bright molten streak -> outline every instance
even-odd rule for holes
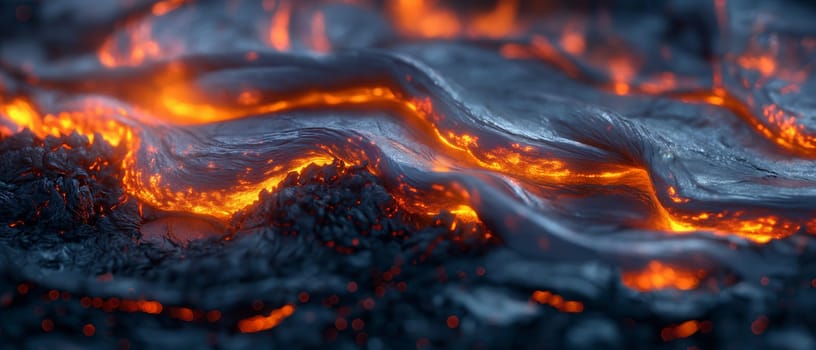
[[[593,184],[602,185],[628,186],[647,194],[655,209],[648,229],[676,232],[711,231],[724,234],[735,233],[759,243],[790,235],[800,226],[773,216],[749,217],[742,212],[713,212],[679,213],[663,205],[645,169],[611,163],[606,170],[597,172],[575,171],[565,162],[558,159],[542,158],[534,147],[517,144],[487,149],[480,146],[478,137],[455,130],[443,130],[436,121],[443,120],[444,116],[437,115],[428,99],[407,99],[387,87],[351,87],[334,91],[316,91],[306,93],[283,100],[266,103],[254,102],[242,107],[224,107],[189,101],[189,95],[177,89],[167,89],[158,98],[163,104],[155,114],[163,123],[180,126],[194,124],[203,124],[234,119],[249,115],[268,114],[304,108],[329,108],[335,106],[392,106],[405,117],[422,124],[436,135],[438,151],[459,162],[458,167],[490,170],[531,183],[564,186]],[[260,191],[273,189],[290,171],[298,171],[310,164],[329,164],[334,157],[327,154],[306,155],[286,164],[281,169],[260,182],[235,184],[225,190],[203,191],[198,189],[172,190],[159,173],[147,173],[137,165],[136,153],[143,146],[135,130],[107,116],[118,112],[91,105],[85,110],[40,116],[29,103],[19,99],[3,105],[1,110],[8,120],[18,127],[13,132],[28,128],[40,136],[66,134],[76,131],[93,139],[95,133],[99,133],[108,142],[115,146],[124,143],[129,151],[122,163],[124,175],[123,184],[128,193],[161,210],[178,211],[210,215],[224,220],[256,201]],[[673,203],[685,202],[672,187],[666,192]],[[342,159],[349,164],[360,164],[364,159]]]

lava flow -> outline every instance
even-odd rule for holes
[[[91,144],[105,142],[118,150],[122,190],[137,202],[145,221],[163,215],[193,215],[227,226],[259,201],[259,195],[279,188],[290,173],[339,160],[351,166],[362,166],[381,179],[402,208],[427,219],[448,211],[458,219],[449,226],[452,232],[462,223],[485,224],[488,234],[531,256],[561,257],[559,250],[581,252],[576,259],[607,259],[648,268],[624,272],[622,284],[639,291],[672,288],[686,291],[700,287],[697,265],[748,273],[723,250],[736,240],[742,244],[765,243],[812,230],[816,179],[809,170],[816,147],[816,127],[808,123],[804,89],[812,80],[806,67],[788,67],[805,61],[816,49],[811,39],[777,39],[760,25],[748,33],[725,35],[729,16],[695,17],[685,22],[672,17],[661,34],[639,41],[603,10],[593,15],[515,0],[492,1],[472,7],[435,1],[388,1],[376,4],[364,1],[263,1],[253,4],[218,4],[164,0],[130,14],[127,6],[112,33],[79,55],[52,50],[54,69],[37,57],[15,63],[5,59],[0,88],[0,133],[7,138],[28,129],[38,138],[81,135]],[[270,329],[292,314],[294,307],[288,306],[240,324],[242,333]],[[715,37],[699,45],[672,38],[672,30]],[[700,253],[702,263],[676,261],[685,252]],[[363,36],[345,22],[380,28]],[[672,263],[657,261],[670,251]],[[668,241],[685,243],[675,251]],[[253,20],[234,22],[236,14]],[[639,238],[618,242],[616,236]]]
[[[647,317],[663,320],[652,336],[662,342],[683,341],[720,331],[712,307],[740,299],[791,289],[792,280],[816,230],[816,126],[812,96],[816,34],[798,14],[816,12],[802,4],[752,5],[747,0],[663,1],[650,5],[615,6],[589,0],[568,4],[519,0],[442,1],[432,0],[230,0],[137,0],[114,2],[91,11],[63,2],[14,5],[13,16],[21,24],[0,41],[0,163],[1,251],[29,266],[90,277],[75,284],[51,285],[37,273],[13,271],[17,292],[0,290],[0,307],[27,301],[28,289],[40,285],[49,303],[69,303],[78,294],[82,310],[126,313],[135,320],[163,317],[218,329],[207,342],[230,332],[262,336],[290,326],[282,343],[314,345],[314,336],[292,330],[315,321],[323,338],[361,344],[377,340],[384,314],[407,314],[398,331],[415,337],[416,347],[447,345],[435,327],[464,334],[512,325],[518,333],[555,314],[567,321],[614,313],[616,321],[586,321],[597,333],[584,349],[618,344],[610,329],[633,329]],[[753,302],[743,315],[764,328],[784,318]],[[60,330],[59,311],[37,308],[38,328],[49,334]],[[83,321],[76,330],[87,337],[101,335],[116,322]],[[433,289],[433,309],[404,308],[406,300],[422,300]],[[668,311],[668,297],[689,301]],[[562,331],[573,343],[585,333]],[[183,289],[169,282],[186,277]]]
[[[459,163],[448,167],[483,169],[519,179],[533,186],[557,186],[562,187],[594,185],[609,186],[629,186],[634,191],[644,193],[655,209],[646,228],[674,232],[712,231],[738,234],[758,242],[763,242],[790,235],[800,227],[796,223],[774,216],[744,217],[744,212],[705,212],[690,214],[675,214],[663,205],[646,170],[624,164],[599,164],[608,171],[596,172],[582,172],[571,169],[564,160],[540,157],[543,152],[529,145],[510,144],[506,147],[484,149],[478,146],[479,137],[467,133],[455,134],[463,130],[441,130],[438,124],[446,118],[437,114],[429,100],[408,99],[386,87],[361,87],[329,92],[313,92],[265,104],[258,100],[247,102],[242,99],[243,91],[236,99],[240,107],[226,108],[215,105],[188,103],[178,97],[184,95],[170,89],[152,99],[162,101],[163,106],[151,121],[176,126],[221,122],[252,115],[271,114],[300,109],[320,109],[345,106],[389,106],[426,130],[432,130],[438,152]],[[123,185],[131,195],[160,210],[205,214],[226,219],[256,201],[258,192],[274,189],[286,173],[300,170],[310,164],[326,164],[339,154],[314,154],[304,158],[294,159],[265,172],[267,177],[256,183],[243,181],[218,191],[209,191],[193,188],[176,191],[163,182],[161,173],[149,168],[141,168],[137,165],[146,163],[135,158],[140,148],[147,148],[149,155],[158,153],[151,144],[145,147],[139,137],[140,131],[127,126],[134,123],[104,119],[106,114],[120,114],[127,119],[127,112],[107,109],[103,106],[91,106],[84,110],[41,116],[24,100],[16,99],[4,107],[9,120],[17,125],[16,132],[28,127],[41,137],[48,135],[69,135],[76,131],[93,141],[94,134],[100,134],[104,140],[115,146],[122,144],[129,151],[122,162],[124,174]],[[685,203],[689,200],[678,197],[673,187],[669,187],[664,195],[674,203]],[[366,159],[344,158],[348,164],[359,164]],[[217,166],[209,163],[210,169]]]

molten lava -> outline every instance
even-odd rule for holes
[[[705,271],[689,271],[665,265],[658,261],[651,261],[645,269],[637,271],[628,271],[623,273],[622,280],[623,284],[630,288],[640,291],[648,291],[658,289],[675,289],[684,291],[694,289],[698,287],[700,283],[701,277],[704,277]]]
[[[200,91],[194,77],[180,75],[161,82],[158,89],[137,98],[88,86],[89,93],[75,109],[53,111],[45,94],[51,86],[32,82],[32,89],[0,98],[1,134],[8,136],[29,128],[38,137],[81,134],[92,143],[104,141],[125,151],[121,164],[123,189],[138,201],[160,211],[207,215],[225,222],[258,200],[259,193],[276,188],[289,172],[298,172],[312,164],[325,165],[338,158],[348,164],[365,165],[380,176],[389,170],[365,147],[380,147],[368,133],[341,146],[324,140],[310,141],[310,150],[284,159],[255,159],[251,149],[242,153],[255,167],[230,169],[230,162],[208,164],[206,169],[173,169],[173,159],[188,156],[187,144],[174,144],[176,135],[192,135],[190,143],[202,141],[197,128],[218,126],[258,116],[272,119],[300,111],[381,111],[395,116],[395,123],[420,136],[394,148],[424,147],[402,158],[415,158],[416,167],[440,177],[473,174],[479,179],[502,179],[507,187],[515,186],[532,212],[548,210],[545,205],[532,205],[540,199],[584,200],[612,194],[631,197],[643,204],[643,218],[623,219],[616,223],[624,228],[671,233],[709,232],[721,236],[738,236],[759,244],[791,236],[805,226],[806,218],[779,211],[757,209],[751,206],[715,209],[700,205],[700,199],[683,197],[680,185],[666,183],[644,159],[585,159],[581,152],[595,146],[599,155],[610,147],[570,139],[542,142],[530,135],[510,134],[497,122],[474,121],[480,106],[469,109],[423,90],[446,91],[439,82],[411,85],[411,76],[406,74],[406,83],[394,77],[348,79],[340,86],[311,88],[275,94],[250,86],[241,91]],[[613,36],[603,43],[588,36],[587,21],[568,19],[561,32],[548,35],[534,31],[521,13],[521,0],[497,0],[492,8],[464,12],[435,0],[387,0],[384,10],[400,37],[413,38],[467,40],[491,39],[499,41],[495,51],[507,59],[533,59],[546,62],[573,79],[600,90],[606,98],[624,99],[647,97],[722,108],[739,117],[762,136],[798,157],[812,158],[816,153],[816,135],[800,122],[800,115],[766,99],[743,98],[772,77],[787,78],[787,93],[797,93],[802,74],[784,69],[776,52],[724,57],[726,63],[757,74],[754,84],[741,84],[747,92],[724,88],[720,69],[714,69],[709,84],[701,84],[677,71],[646,70],[647,59]],[[111,73],[127,67],[145,67],[154,61],[172,60],[184,54],[188,43],[156,36],[157,21],[185,8],[187,1],[167,0],[155,3],[145,18],[127,21],[97,49],[97,61]],[[277,52],[295,51],[307,46],[312,53],[329,53],[338,48],[329,38],[330,17],[321,10],[310,9],[307,26],[296,22],[302,8],[294,1],[263,1],[267,24],[259,42]],[[445,208],[464,223],[482,222],[481,204],[488,200],[471,187],[451,191],[453,180],[446,184],[434,183],[423,190],[404,184],[394,186],[409,190],[394,195],[400,203],[430,217]],[[701,274],[653,261],[646,270],[623,273],[624,285],[640,291],[667,288],[686,290],[697,288]],[[239,327],[243,333],[269,329],[294,312],[290,305],[268,315],[245,320]],[[193,177],[223,170],[232,173],[216,185],[180,184],[174,172],[188,171]],[[579,312],[583,306],[537,291],[534,300],[571,312]],[[445,114],[460,107],[472,120]],[[258,51],[248,51],[245,61],[258,63]],[[669,61],[671,51],[660,56]],[[433,153],[424,158],[413,153]],[[433,192],[445,195],[422,195]]]

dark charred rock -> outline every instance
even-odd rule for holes
[[[73,344],[82,348],[141,347],[177,348],[224,347],[287,345],[315,346],[327,341],[339,347],[356,347],[364,336],[368,346],[451,347],[515,348],[544,343],[554,348],[648,348],[661,343],[667,348],[735,344],[730,334],[750,334],[751,323],[761,316],[768,321],[767,345],[796,349],[813,341],[806,331],[780,319],[791,305],[807,305],[813,294],[810,287],[784,299],[774,299],[761,292],[745,293],[736,298],[708,296],[719,306],[698,317],[712,321],[713,328],[682,341],[662,343],[661,329],[674,326],[683,319],[665,321],[647,311],[652,306],[614,285],[614,271],[596,266],[577,268],[542,264],[535,266],[497,245],[485,257],[485,244],[465,244],[453,238],[463,233],[449,230],[453,215],[444,212],[430,222],[418,219],[399,207],[377,177],[362,167],[334,163],[323,167],[311,166],[299,174],[290,174],[279,189],[261,194],[258,204],[235,217],[237,232],[228,240],[208,239],[190,241],[186,248],[163,248],[133,239],[137,213],[126,204],[88,220],[65,207],[63,217],[76,223],[69,243],[63,235],[51,235],[51,221],[38,220],[15,228],[3,227],[0,295],[4,317],[0,331],[8,345],[31,347]],[[61,160],[67,170],[99,157],[110,156],[113,150],[72,138],[38,140],[28,133],[5,140],[1,160],[22,161],[21,148],[40,155],[51,145],[71,142],[86,155]],[[295,313],[272,332],[238,336],[235,326],[240,319],[267,312],[286,304],[295,305]],[[567,298],[583,301],[585,308],[582,313],[568,314],[529,301],[533,286],[562,293]],[[158,315],[125,311],[120,307],[130,299],[159,300],[165,309]],[[115,163],[88,174],[90,194],[116,170]],[[6,174],[7,191],[32,185]],[[405,232],[397,236],[370,228],[375,219],[390,232]],[[68,172],[35,168],[58,179]],[[810,281],[782,280],[777,286],[792,286]],[[668,302],[677,296],[666,295],[652,300],[655,304]],[[220,317],[211,323],[206,317],[215,309]],[[188,322],[179,308],[193,310]],[[34,197],[27,193],[17,192],[15,199]],[[102,197],[97,202],[112,205],[118,203]],[[76,202],[83,195],[78,191],[70,193]],[[34,215],[34,205],[20,215]],[[93,336],[87,338],[88,325],[93,325]],[[803,320],[814,316],[797,312]]]
[[[5,139],[0,144],[0,182],[3,192],[0,198],[3,202],[0,212],[0,221],[4,227],[19,228],[27,226],[53,231],[54,236],[68,240],[84,238],[94,231],[90,228],[109,224],[120,215],[112,215],[113,211],[125,204],[126,198],[118,179],[120,175],[116,160],[122,156],[104,142],[89,144],[87,138],[75,134],[69,137],[38,139],[28,131]]]

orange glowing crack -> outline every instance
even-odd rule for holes
[[[760,134],[788,151],[807,157],[816,157],[816,135],[809,134],[803,125],[799,124],[796,116],[791,115],[774,104],[765,105],[762,110],[762,119],[758,118],[749,108],[735,97],[723,90],[713,90],[678,94],[677,97],[686,102],[699,103],[704,103],[725,108],[744,120]]]
[[[428,38],[451,38],[459,34],[461,30],[461,24],[457,15],[452,11],[441,6],[434,0],[395,0],[390,3],[389,9],[395,27],[403,33],[412,36],[416,36]]]
[[[643,270],[631,271],[626,271],[622,273],[622,281],[624,285],[631,289],[643,292],[662,289],[675,289],[685,291],[695,289],[699,286],[701,279],[705,277],[705,271],[700,270],[698,271],[686,270],[666,265],[658,261],[651,261]]]
[[[295,306],[288,304],[280,308],[273,310],[269,315],[265,316],[260,315],[240,320],[238,323],[238,328],[241,333],[253,333],[267,330],[276,327],[285,319],[291,316],[295,310]]]
[[[604,54],[609,47],[601,46],[596,53],[589,52],[585,46],[585,35],[568,23],[563,32],[558,46],[564,51],[559,50],[547,37],[534,34],[528,43],[508,43],[501,46],[500,53],[503,57],[510,59],[538,59],[554,65],[568,76],[580,80],[589,80],[573,62],[575,58],[580,58],[594,63],[597,67],[607,72],[610,81],[600,84],[600,87],[618,95],[643,94],[677,98],[686,102],[703,103],[728,109],[744,120],[760,134],[785,149],[802,156],[811,158],[816,156],[816,135],[798,121],[798,117],[774,104],[760,105],[761,113],[756,113],[744,103],[727,92],[723,87],[721,72],[716,70],[714,76],[714,85],[713,89],[678,93],[671,92],[678,87],[678,77],[667,71],[637,83],[632,83],[638,75],[638,58],[635,54],[624,56],[614,52],[622,51],[623,46]],[[772,77],[783,78],[791,83],[780,90],[781,93],[799,92],[799,84],[807,79],[808,71],[782,68],[776,54],[771,50],[754,49],[760,53],[744,54],[732,59],[734,64],[744,69],[757,72],[766,80]],[[756,82],[755,88],[761,87],[763,80]],[[718,7],[718,13],[723,10]]]
[[[548,305],[562,312],[571,313],[581,313],[584,309],[584,305],[580,301],[566,300],[560,295],[545,291],[537,290],[532,294],[531,299],[542,305]]]
[[[348,88],[335,91],[310,92],[283,100],[261,104],[261,96],[232,108],[189,102],[187,94],[175,88],[166,89],[159,97],[164,106],[155,114],[164,122],[173,125],[201,124],[240,118],[247,115],[276,113],[295,109],[347,105],[391,105],[432,132],[447,154],[465,166],[492,170],[511,177],[545,185],[620,185],[638,189],[647,195],[654,208],[648,229],[676,232],[710,231],[720,234],[736,234],[757,242],[763,242],[787,236],[798,230],[799,225],[774,216],[753,216],[741,211],[683,213],[663,206],[646,170],[629,166],[609,164],[607,168],[595,173],[577,172],[569,168],[566,162],[541,157],[532,146],[516,144],[488,149],[480,148],[478,136],[440,129],[437,121],[445,119],[435,113],[429,99],[405,99],[389,88],[380,86]],[[324,154],[311,154],[282,165],[260,182],[241,182],[219,191],[200,191],[193,188],[172,191],[160,174],[145,174],[137,165],[136,155],[141,145],[141,140],[132,129],[105,116],[123,112],[90,105],[83,111],[67,112],[41,117],[31,105],[23,100],[18,99],[2,105],[1,111],[18,129],[5,132],[17,132],[27,127],[39,136],[67,134],[76,131],[92,140],[96,132],[114,146],[125,144],[128,151],[123,162],[123,185],[126,191],[146,203],[159,209],[210,215],[224,220],[256,201],[260,192],[276,187],[289,171],[299,171],[310,164],[326,165],[334,158]],[[674,203],[681,204],[689,201],[679,196],[671,186],[666,196]],[[359,164],[363,159],[343,159],[348,164]],[[473,215],[463,214],[466,219]]]
[[[257,201],[260,192],[276,188],[289,172],[299,172],[311,164],[326,165],[333,161],[333,157],[322,155],[316,155],[311,157],[294,160],[276,174],[256,183],[250,183],[238,184],[224,190],[212,191],[200,191],[192,188],[182,191],[173,191],[163,184],[161,175],[157,174],[151,175],[146,183],[142,180],[144,174],[140,170],[126,169],[124,185],[127,192],[132,194],[144,202],[164,210],[181,211],[212,216],[225,220],[229,218],[235,213]]]

